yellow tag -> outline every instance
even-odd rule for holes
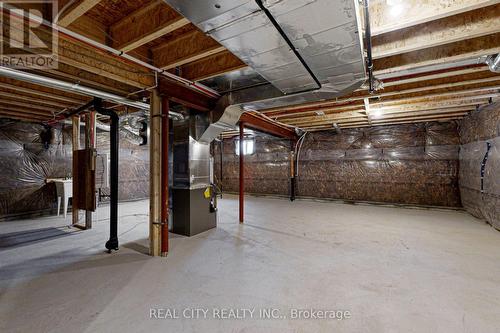
[[[212,195],[211,187],[207,187],[205,191],[204,192],[204,196],[206,199],[210,199]]]

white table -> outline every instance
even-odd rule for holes
[[[66,218],[67,214],[67,209],[69,201],[72,196],[73,192],[73,183],[72,179],[54,178],[56,179],[47,179],[46,182],[48,183],[52,182],[56,184],[57,204],[57,217],[60,213],[61,199],[63,200],[64,218]]]

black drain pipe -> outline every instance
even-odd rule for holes
[[[365,28],[365,36],[367,52],[367,62],[366,60],[367,65],[369,85],[369,93],[372,94],[374,93],[374,87],[373,66],[372,49],[371,34],[371,30],[369,10],[369,0],[365,0],[364,3]]]
[[[118,250],[119,245],[117,232],[118,214],[118,181],[119,145],[119,117],[114,111],[103,108],[101,99],[95,97],[94,102],[94,109],[100,114],[110,117],[111,122],[110,125],[110,237],[105,246],[109,253],[113,250]]]

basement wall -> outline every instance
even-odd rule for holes
[[[342,130],[340,134],[333,131],[314,132],[307,134],[300,154],[299,171],[296,194],[300,197],[308,197],[416,205],[461,207],[458,183],[458,167],[459,137],[456,123],[434,123],[411,124]],[[255,139],[256,151],[252,156],[245,156],[245,189],[247,193],[289,196],[289,166],[290,141],[260,136]],[[224,192],[237,192],[239,184],[239,163],[234,148],[237,141],[233,139],[225,139],[222,144],[222,177],[220,166],[220,143],[214,144],[215,168],[215,176]]]
[[[48,178],[59,178],[71,176],[72,161],[71,126],[55,128],[48,131],[41,125],[0,119],[0,219],[23,215],[46,214],[55,214],[57,206],[55,184],[44,182]],[[119,200],[131,200],[149,197],[149,147],[134,145],[121,138],[120,143],[119,188]],[[109,153],[109,132],[97,132],[97,139],[98,153]],[[109,193],[109,189],[105,188],[103,194]],[[45,146],[43,142],[51,142]]]
[[[463,206],[468,212],[477,217],[486,221],[499,230],[500,230],[500,103],[497,102],[471,114],[460,122],[460,139],[461,143],[460,158],[460,168],[459,183],[462,201]],[[481,164],[485,161],[483,178],[481,176]],[[490,146],[488,153],[488,142]]]

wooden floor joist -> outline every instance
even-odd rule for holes
[[[187,19],[183,18],[161,0],[157,1],[153,1],[148,5],[143,7],[128,15],[113,25],[109,28],[114,48],[127,52],[139,47],[180,28],[190,23]]]

